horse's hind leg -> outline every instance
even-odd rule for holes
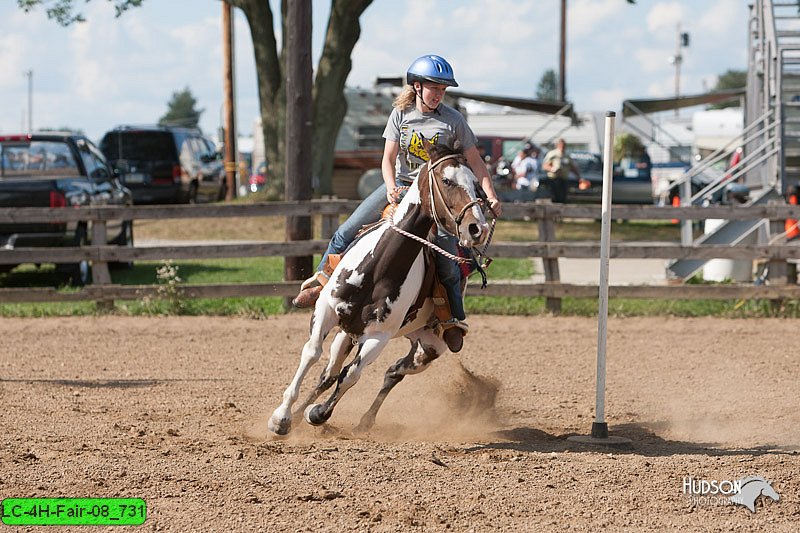
[[[390,339],[387,334],[380,334],[368,338],[361,343],[357,354],[352,362],[345,367],[339,375],[337,385],[334,391],[327,401],[321,404],[312,404],[307,407],[304,414],[307,422],[313,425],[320,425],[327,421],[332,414],[334,408],[345,392],[357,382],[364,368],[373,362],[383,349]]]
[[[348,334],[341,330],[335,337],[331,345],[330,356],[328,364],[321,374],[318,382],[316,386],[304,401],[298,404],[293,413],[293,417],[304,411],[306,407],[317,399],[320,395],[331,387],[336,382],[344,362],[350,352],[352,351],[353,345]]]
[[[274,411],[268,422],[268,430],[278,435],[286,435],[290,431],[292,418],[291,409],[293,404],[297,399],[302,381],[308,371],[320,358],[322,351],[322,346],[325,335],[333,328],[336,319],[334,313],[326,313],[320,318],[316,309],[311,320],[312,327],[310,337],[302,349],[300,363],[292,381],[284,392],[282,402]]]
[[[374,424],[378,412],[389,393],[405,376],[422,372],[436,359],[444,352],[445,348],[440,338],[431,335],[430,344],[420,344],[420,340],[412,341],[411,349],[406,356],[398,360],[386,371],[382,387],[369,409],[362,417],[354,431],[358,433],[367,432]]]

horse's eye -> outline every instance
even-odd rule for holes
[[[453,186],[454,184],[454,183],[451,179],[447,178],[442,178],[442,183],[447,186]]]

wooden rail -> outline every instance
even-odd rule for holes
[[[93,263],[93,284],[78,291],[64,292],[49,288],[0,289],[0,302],[95,300],[107,304],[114,300],[136,299],[157,294],[158,285],[124,286],[111,284],[106,263],[121,261],[200,259],[273,256],[302,256],[322,253],[340,215],[350,213],[359,203],[355,201],[320,200],[308,202],[280,202],[242,205],[220,204],[181,206],[100,207],[71,209],[33,208],[0,208],[0,223],[90,221],[95,228],[92,246],[53,248],[21,248],[0,250],[0,264],[39,263],[66,263],[87,260]],[[489,296],[517,296],[546,297],[549,310],[558,311],[562,297],[595,298],[598,292],[598,286],[560,284],[558,258],[599,258],[599,242],[555,242],[555,221],[567,219],[600,219],[600,206],[527,203],[505,205],[503,219],[531,221],[532,240],[528,242],[493,242],[490,252],[493,257],[523,258],[542,257],[546,283],[496,281],[483,291],[472,285],[467,293]],[[111,246],[103,242],[103,227],[107,220],[182,219],[232,217],[298,216],[317,215],[322,217],[323,238],[309,241],[236,243],[219,245],[204,244],[142,247]],[[781,261],[800,259],[800,247],[780,244],[738,246],[734,247],[718,245],[684,246],[671,242],[611,242],[611,258],[712,259],[717,258]],[[610,286],[609,295],[616,298],[730,299],[800,299],[800,288],[794,284],[783,283],[764,286],[745,284],[714,285]],[[612,207],[613,218],[627,220],[718,219],[744,220],[800,218],[800,207],[791,205],[686,207],[624,206]],[[256,296],[292,296],[297,292],[299,281],[286,281],[278,283],[186,285],[180,286],[181,298],[214,298]]]

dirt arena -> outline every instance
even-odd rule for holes
[[[606,415],[612,433],[633,439],[630,448],[610,449],[574,444],[565,437],[589,432],[593,416],[597,320],[593,319],[472,316],[472,332],[462,353],[441,358],[428,372],[407,378],[389,397],[371,434],[359,438],[350,433],[379,388],[385,368],[407,350],[407,342],[396,340],[341,402],[327,426],[315,429],[296,419],[291,436],[279,441],[267,437],[266,423],[296,367],[308,326],[308,315],[297,313],[263,320],[227,318],[125,318],[0,319],[0,444],[0,497],[142,497],[149,505],[144,531],[484,531],[615,530],[796,531],[800,518],[800,363],[796,321],[652,318],[610,319]],[[691,502],[682,489],[684,478],[734,481],[749,475],[763,475],[780,494],[780,501],[759,498],[755,514],[740,506]],[[309,384],[322,368],[313,368]]]

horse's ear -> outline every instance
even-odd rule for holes
[[[423,147],[425,151],[428,155],[430,160],[434,158],[433,154],[433,150],[436,145],[432,142],[427,139],[420,133],[420,138],[422,142]]]

